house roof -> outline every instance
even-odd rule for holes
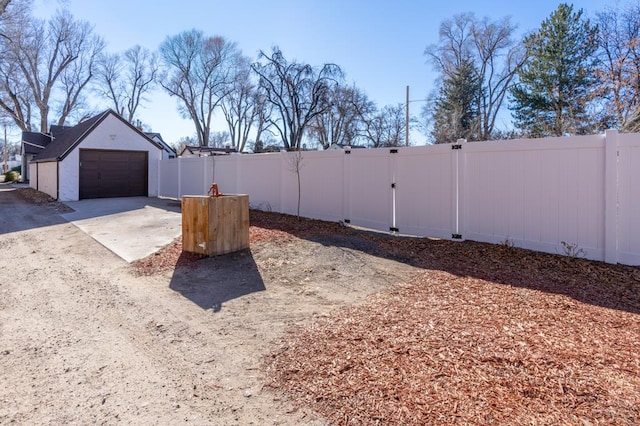
[[[73,127],[74,126],[55,125],[51,125],[49,131],[49,132],[52,136],[56,137],[61,133]]]
[[[162,147],[160,144],[150,139],[149,137],[112,110],[109,109],[76,125],[71,127],[61,126],[52,126],[53,141],[46,146],[34,159],[35,162],[56,161],[61,161],[79,144],[101,123],[110,115],[116,117],[133,130],[146,138],[151,143],[162,150]]]
[[[174,154],[175,155],[176,154],[176,150],[165,142],[162,137],[160,133],[150,132],[145,132],[145,136],[146,135],[151,139],[161,144],[165,150]]]
[[[193,155],[221,155],[238,152],[235,148],[225,147],[227,148],[221,148],[205,146],[196,146],[186,145],[182,150],[179,155],[182,156],[187,152]]]
[[[339,143],[332,143],[327,149],[331,150],[332,149],[353,149],[351,148],[359,149],[366,148],[365,146],[357,145],[350,145]]]
[[[41,152],[51,141],[51,137],[45,134],[37,132],[22,132],[22,143],[24,151],[24,154],[37,154]]]

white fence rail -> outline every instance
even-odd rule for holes
[[[357,226],[412,235],[452,239],[465,239],[494,243],[509,242],[517,246],[545,252],[565,254],[564,242],[591,259],[634,265],[640,264],[640,134],[619,134],[614,130],[602,135],[560,138],[482,142],[389,149],[358,149],[302,153],[300,168],[301,191],[300,216],[333,221],[345,221]],[[159,169],[159,195],[178,199],[183,195],[205,194],[213,181],[217,182],[222,192],[248,194],[252,207],[290,214],[296,214],[298,193],[295,163],[299,153],[256,154],[162,160]]]

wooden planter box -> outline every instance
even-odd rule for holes
[[[248,195],[236,194],[229,194],[216,197],[202,196],[191,196],[187,195],[182,197],[182,246],[184,251],[208,255],[221,255],[249,248],[249,204]]]

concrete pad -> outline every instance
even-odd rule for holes
[[[124,197],[118,198],[92,199],[64,203],[76,211],[62,215],[62,216],[126,261],[131,262],[146,257],[168,244],[181,235],[182,230],[180,202],[175,200],[144,197]]]

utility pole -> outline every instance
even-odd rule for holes
[[[409,85],[407,85],[406,88],[406,107],[405,128],[405,143],[408,148],[409,144]]]

